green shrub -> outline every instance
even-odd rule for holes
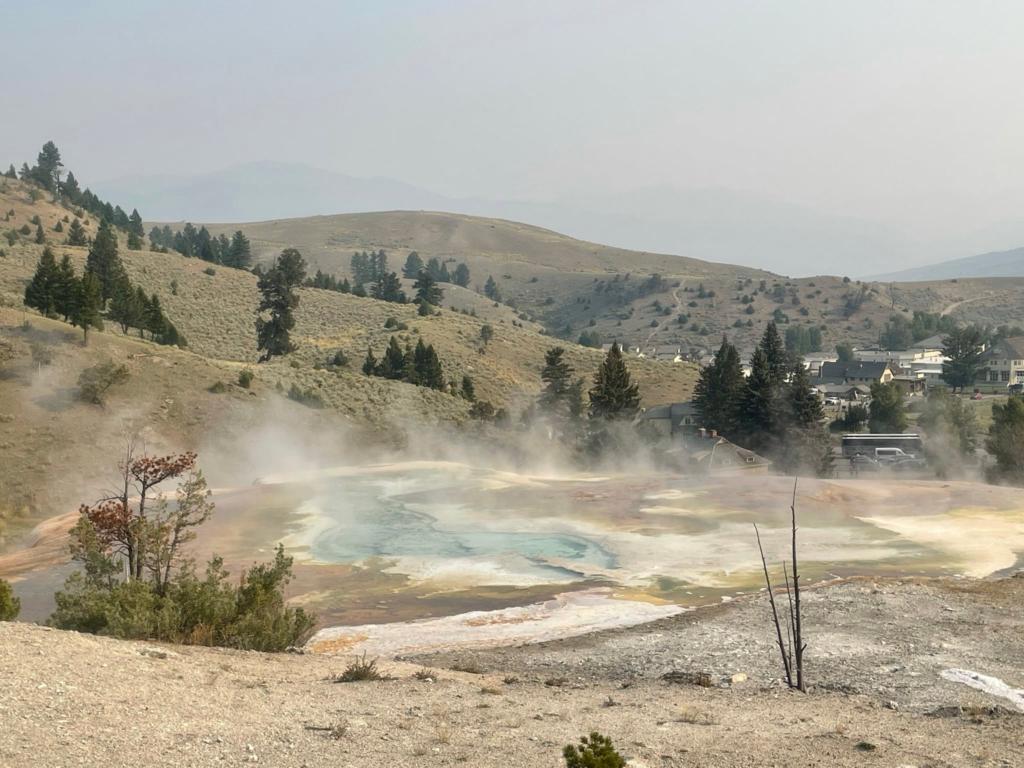
[[[249,389],[255,377],[254,373],[251,369],[247,368],[240,371],[238,377],[238,384],[244,388]]]
[[[170,285],[172,294],[174,296],[178,296],[178,290],[179,286],[177,280],[172,280]]]
[[[160,590],[149,580],[116,581],[121,569],[93,545],[85,555],[86,570],[73,573],[55,596],[57,607],[48,623],[56,628],[129,639],[147,639],[178,643],[226,647],[267,652],[283,651],[308,639],[315,624],[315,617],[298,608],[285,607],[283,589],[292,576],[292,560],[279,544],[273,563],[254,566],[244,573],[239,586],[229,581],[221,559],[216,556],[208,563],[204,580],[199,578],[188,564]]]
[[[54,231],[58,233],[62,233],[63,231],[63,226],[62,222],[58,221],[54,227]]]
[[[223,381],[217,380],[209,389],[209,391],[216,394],[223,394],[227,392],[227,385]]]
[[[78,379],[79,397],[82,401],[102,405],[105,394],[111,387],[128,381],[130,374],[126,366],[119,366],[110,359],[83,370]]]
[[[15,621],[20,611],[21,604],[19,599],[13,595],[13,591],[9,583],[5,579],[0,579],[0,621]]]
[[[13,229],[4,234],[9,246],[13,246],[18,240],[18,233]]]
[[[207,267],[207,268],[203,270],[204,274],[212,276],[216,274],[216,270],[212,267]]]
[[[563,755],[566,762],[566,768],[624,768],[627,764],[625,760],[614,748],[611,740],[595,731],[590,734],[589,738],[585,736],[580,739],[580,746],[569,745],[564,748]]]
[[[342,683],[346,683],[366,681],[384,681],[392,679],[389,676],[381,674],[380,670],[376,667],[377,659],[371,659],[367,661],[365,651],[362,657],[356,657],[355,660],[348,665],[342,674],[335,677],[333,682]]]
[[[342,349],[339,349],[332,358],[331,364],[337,367],[344,367],[349,365],[349,359]]]
[[[23,235],[29,235],[32,233],[32,229],[29,224],[24,224],[20,229],[20,233]]]
[[[309,388],[303,390],[293,383],[290,388],[287,396],[290,399],[312,408],[320,409],[324,408],[324,402],[321,395],[315,391]]]
[[[31,224],[39,226],[41,223],[40,217],[38,215],[34,215],[30,220]]]
[[[433,309],[431,305],[426,302],[420,302],[418,310],[418,316],[428,316],[433,314]]]

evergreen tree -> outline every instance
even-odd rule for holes
[[[777,389],[783,385],[786,379],[789,367],[785,346],[780,336],[775,322],[769,322],[762,337],[759,347],[764,354],[767,362],[770,380],[773,387]]]
[[[574,369],[564,358],[565,350],[560,347],[554,347],[545,352],[545,363],[540,374],[545,386],[538,398],[537,404],[539,412],[549,423],[557,435],[565,435],[568,431],[571,407],[570,392],[573,382]]]
[[[954,393],[959,389],[961,392],[976,381],[980,372],[984,370],[983,348],[984,340],[979,329],[973,326],[962,328],[955,328],[944,340],[943,356],[947,358],[942,367],[942,379],[952,388]]]
[[[237,230],[232,237],[227,259],[226,264],[231,267],[238,269],[248,269],[251,262],[251,247],[248,239],[241,230]]]
[[[118,251],[117,238],[109,224],[105,221],[101,221],[96,236],[91,245],[86,264],[86,272],[95,275],[99,282],[103,299],[109,299],[113,294],[114,287],[119,277],[123,274],[124,270]]]
[[[46,238],[45,233],[40,222],[37,227],[35,240],[36,244],[46,244]]]
[[[423,262],[417,251],[414,251],[409,253],[403,268],[403,277],[410,279],[416,279],[419,273],[423,268]]]
[[[61,170],[63,166],[59,150],[52,141],[48,141],[43,146],[37,157],[37,165],[32,174],[43,187],[54,194],[59,193]]]
[[[57,270],[57,276],[54,290],[55,302],[55,311],[67,322],[73,313],[76,299],[78,282],[70,255],[64,254]]]
[[[486,297],[496,302],[501,302],[501,294],[497,285],[492,276],[489,276],[486,282],[484,292]]]
[[[617,343],[613,343],[595,377],[594,386],[588,393],[590,402],[589,413],[591,420],[614,421],[631,421],[640,411],[640,398],[638,385],[631,382],[631,378],[620,349]]]
[[[44,316],[52,318],[57,317],[58,307],[58,294],[60,277],[59,270],[54,254],[50,248],[46,246],[41,256],[32,279],[26,287],[24,302],[26,306],[36,309]]]
[[[90,328],[103,329],[101,313],[104,300],[100,280],[94,273],[86,273],[80,280],[76,280],[73,310],[71,316],[71,321],[74,326],[82,328],[84,336],[84,345],[88,345],[88,333]]]
[[[694,392],[693,401],[699,413],[701,426],[716,430],[722,434],[732,434],[738,429],[740,421],[740,410],[745,388],[745,382],[737,349],[723,336],[723,341],[712,363],[701,370]]]
[[[135,291],[135,304],[138,312],[137,321],[133,326],[138,330],[140,338],[145,338],[145,332],[148,328],[148,319],[151,313],[151,304],[150,299],[141,286],[136,286]]]
[[[437,277],[437,281],[440,283],[451,283],[451,278],[445,263],[442,263],[440,271]]]
[[[10,164],[9,168],[5,175],[8,178],[17,180],[18,175],[13,164]]]
[[[389,273],[382,273],[372,288],[372,297],[379,300],[396,303],[407,303],[408,299],[401,287],[401,281],[395,272]]]
[[[71,223],[68,232],[68,238],[67,243],[71,246],[83,247],[88,245],[88,238],[84,227],[80,223],[76,217]]]
[[[461,396],[466,400],[470,402],[475,402],[476,398],[475,393],[475,389],[472,378],[468,375],[464,375],[461,384]]]
[[[122,332],[126,334],[130,328],[142,328],[143,313],[142,308],[139,304],[137,293],[131,284],[127,275],[120,275],[116,282],[113,293],[108,307],[107,318],[121,326]]]
[[[213,243],[211,235],[204,225],[198,233],[198,246],[195,253],[203,260],[208,262],[215,263],[216,259],[213,248]]]
[[[824,408],[821,400],[816,394],[812,393],[807,369],[802,360],[798,358],[791,370],[788,394],[788,412],[790,425],[798,429],[805,430],[822,422],[825,418]]]
[[[376,375],[392,380],[401,380],[406,378],[407,370],[407,364],[406,357],[398,342],[397,337],[391,336],[386,350],[384,356],[376,369]]]
[[[116,227],[127,232],[130,227],[130,221],[128,216],[119,206],[115,206],[113,218],[111,220]]]
[[[408,377],[411,382],[421,386],[437,390],[443,390],[445,385],[440,361],[433,346],[424,344],[421,337],[412,356],[412,364],[410,373]]]
[[[133,210],[129,217],[128,233],[133,233],[141,240],[145,235],[142,218],[137,209],[133,209]]]
[[[758,450],[769,444],[774,434],[776,425],[776,387],[774,383],[772,368],[763,349],[757,348],[751,358],[751,372],[746,381],[746,389],[739,412],[740,416],[740,430],[745,436],[745,442],[753,450]]]
[[[994,402],[992,409],[993,423],[990,428],[985,447],[989,454],[995,458],[998,474],[1004,479],[1019,485],[1024,479],[1024,399],[1012,394],[1004,403]]]
[[[262,298],[257,310],[256,324],[258,347],[263,353],[258,362],[267,362],[273,357],[287,354],[295,350],[295,346],[289,338],[295,323],[293,312],[299,306],[299,297],[296,291],[305,279],[305,263],[299,251],[289,247],[282,252],[274,266],[259,278],[258,285]],[[259,315],[264,312],[270,312],[270,320],[265,320]]]
[[[362,283],[358,283],[353,287],[351,292],[353,296],[366,298],[368,295],[365,288]]]
[[[440,261],[436,258],[429,259],[425,268],[427,272],[434,277],[435,281],[440,277]]]
[[[353,254],[351,261],[351,269],[353,277],[353,282],[359,284],[373,283],[373,271],[368,254],[365,251],[361,253],[357,252]]]
[[[158,296],[154,293],[151,297],[148,303],[146,318],[146,328],[150,331],[152,339],[160,341],[167,331],[168,322],[163,313],[161,305]]]
[[[69,171],[63,187],[63,192],[66,198],[73,204],[78,204],[81,196],[81,191],[78,183],[73,173]]]
[[[822,453],[826,451],[831,455],[831,442],[821,422],[826,418],[821,400],[812,392],[807,370],[801,358],[797,358],[791,370],[790,383],[786,389],[784,407],[779,419],[785,438],[779,447],[781,464],[788,472],[797,473],[803,470],[810,470],[817,474],[831,470],[831,461]]]
[[[377,374],[378,365],[373,353],[372,348],[368,347],[367,354],[362,367],[362,372],[367,376],[373,376]]]
[[[836,352],[839,362],[853,362],[856,360],[853,348],[850,344],[844,343],[836,344]]]
[[[33,179],[33,174],[27,163],[23,163],[22,167],[20,171],[20,179],[23,181],[29,181]]]
[[[218,263],[228,266],[233,266],[231,255],[231,242],[226,234],[221,233],[216,239],[216,247],[215,249]]]
[[[142,237],[137,234],[133,231],[129,231],[126,240],[126,246],[128,250],[137,251],[142,249],[144,243]]]
[[[452,278],[452,282],[457,285],[465,288],[469,286],[470,280],[470,271],[465,263],[460,263],[456,269]]]
[[[416,290],[416,299],[418,303],[433,306],[439,306],[443,300],[444,296],[443,290],[438,287],[435,277],[427,270],[422,270],[419,274],[416,281],[412,287]]]
[[[869,429],[871,433],[895,434],[902,433],[907,427],[906,409],[902,392],[898,384],[894,382],[884,383],[876,382],[871,385],[871,400],[869,404]]]

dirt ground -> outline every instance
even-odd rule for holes
[[[1024,766],[1024,716],[1011,702],[939,677],[942,670],[957,667],[1000,678],[1012,688],[1024,688],[1024,645],[1019,641],[1024,611],[1024,577],[994,581],[847,582],[806,592],[809,694],[792,693],[781,686],[764,600],[741,601],[650,624],[542,645],[441,654],[422,659],[380,662],[393,681],[338,684],[328,679],[345,668],[348,658],[305,654],[264,654],[127,642],[0,622],[0,764],[11,768],[76,765],[185,766],[233,765],[394,767],[405,766],[560,766],[562,746],[595,729],[610,736],[633,766]],[[665,682],[663,673],[710,673],[712,687]],[[434,671],[431,682],[412,676],[426,664]],[[725,682],[734,675],[747,675],[742,682]]]

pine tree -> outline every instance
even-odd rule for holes
[[[788,420],[790,424],[798,429],[805,430],[822,422],[825,418],[824,408],[821,399],[812,392],[807,369],[804,364],[802,359],[797,359],[792,367],[790,377],[790,385],[788,391]]]
[[[65,322],[69,320],[74,310],[78,282],[71,257],[65,253],[57,269],[57,277],[54,291],[55,301],[55,311],[62,316]]]
[[[142,218],[137,209],[134,209],[129,217],[129,224],[128,229],[129,233],[134,233],[141,240],[145,235]]]
[[[423,262],[417,251],[413,251],[409,253],[403,268],[403,277],[410,279],[416,279],[419,273],[423,268]]]
[[[470,280],[470,271],[465,263],[460,263],[454,273],[452,280],[455,284],[464,288],[469,286]]]
[[[142,250],[144,243],[142,237],[130,230],[127,235],[126,242],[127,250],[136,251]]]
[[[787,472],[796,473],[808,469],[817,474],[827,468],[822,451],[826,448],[831,452],[831,444],[822,424],[825,415],[821,400],[812,392],[807,369],[799,357],[791,368],[789,385],[785,390],[781,411],[778,417],[781,432],[784,437],[779,446],[779,462]],[[822,444],[823,437],[827,445]]]
[[[640,411],[640,398],[638,385],[631,382],[631,377],[620,349],[617,343],[613,343],[595,377],[594,387],[588,393],[590,402],[589,413],[591,420],[616,421],[631,421]]]
[[[541,379],[545,382],[545,386],[538,397],[537,403],[539,412],[561,427],[568,419],[569,407],[568,394],[572,381],[574,370],[570,364],[564,360],[565,350],[561,347],[554,347],[545,352],[545,362],[541,372]]]
[[[305,263],[299,251],[293,248],[283,250],[274,267],[259,278],[258,285],[262,298],[257,310],[256,324],[258,347],[263,353],[259,359],[260,363],[269,361],[272,357],[288,354],[296,348],[289,338],[295,323],[293,312],[299,306],[299,297],[295,290],[304,283],[306,271]],[[269,311],[271,319],[265,320],[258,314]]]
[[[8,178],[17,180],[18,176],[14,165],[10,164],[9,168],[5,175]]]
[[[61,171],[63,167],[59,150],[52,141],[48,141],[43,146],[37,157],[37,165],[35,169],[34,177],[49,191],[55,194],[59,191]]]
[[[70,224],[67,243],[71,246],[83,247],[88,245],[88,238],[84,227],[80,223],[76,217]]]
[[[137,286],[135,290],[135,304],[137,308],[137,321],[133,326],[138,330],[140,338],[145,338],[145,332],[148,328],[148,320],[151,310],[150,299],[141,286]]]
[[[40,222],[37,227],[35,240],[36,244],[46,244],[46,238],[45,233]]]
[[[367,354],[362,367],[362,372],[367,376],[374,376],[377,374],[378,364],[373,354],[372,348],[368,347]]]
[[[977,381],[978,375],[985,367],[983,356],[984,341],[980,330],[973,326],[954,329],[944,340],[943,356],[948,359],[942,365],[942,378],[956,393],[958,387],[962,393],[965,388]]]
[[[789,365],[784,343],[778,331],[775,321],[768,323],[758,348],[764,353],[767,362],[771,384],[776,389],[782,386],[787,376]]]
[[[436,258],[432,258],[428,260],[425,268],[427,272],[434,277],[435,281],[440,277],[440,261]]]
[[[693,401],[700,415],[700,425],[710,429],[714,429],[723,434],[732,434],[738,430],[740,419],[740,409],[744,394],[745,382],[737,349],[723,336],[723,341],[712,363],[701,370],[694,392]]]
[[[108,307],[107,318],[121,326],[123,333],[127,334],[129,329],[142,327],[142,309],[139,304],[136,292],[126,275],[121,275],[117,281]]]
[[[80,280],[76,280],[74,306],[71,317],[72,325],[83,329],[84,343],[87,347],[89,328],[95,328],[102,331],[103,327],[101,312],[104,301],[100,280],[94,273],[86,273]]]
[[[758,450],[769,444],[774,434],[776,423],[776,390],[771,366],[763,349],[757,348],[751,358],[751,372],[746,381],[746,388],[740,408],[740,430],[745,436],[745,443],[753,450]]]
[[[440,271],[437,277],[438,283],[451,283],[451,278],[445,263],[442,263]]]
[[[475,402],[476,398],[475,393],[475,389],[472,378],[468,375],[464,375],[461,384],[461,396],[466,400],[470,402]]]
[[[32,279],[26,287],[24,302],[26,306],[36,309],[44,316],[52,318],[56,317],[58,312],[58,294],[60,278],[59,269],[54,254],[50,248],[46,246],[41,256]]]
[[[251,262],[251,247],[248,239],[240,229],[232,236],[227,258],[225,263],[229,266],[238,269],[248,269]]]
[[[168,325],[167,319],[163,313],[161,305],[157,294],[153,293],[148,304],[146,318],[146,328],[151,332],[151,337],[155,340],[160,341],[167,331]]]
[[[396,303],[407,303],[408,299],[401,287],[401,282],[396,273],[392,272],[390,273],[382,273],[372,288],[372,297],[379,300]]]
[[[391,336],[386,350],[384,356],[376,369],[376,375],[392,380],[401,380],[406,378],[407,363],[405,354],[399,345],[397,337]],[[422,344],[422,338],[419,343]]]
[[[351,292],[353,296],[365,298],[368,295],[365,288],[362,283],[358,283],[353,287]]]
[[[873,433],[887,433],[896,434],[901,433],[907,428],[906,408],[902,391],[896,382],[881,383],[877,382],[871,384],[869,410],[869,430]]]
[[[81,196],[81,191],[78,183],[73,173],[69,171],[63,187],[63,192],[66,198],[73,204],[78,204]]]
[[[124,270],[118,251],[117,238],[109,224],[105,221],[101,221],[96,236],[91,245],[86,264],[86,272],[97,276],[101,289],[101,294],[104,300],[109,299],[113,294],[114,287],[118,279]]]
[[[433,306],[439,306],[443,300],[444,296],[443,290],[438,287],[436,279],[429,271],[425,269],[420,272],[413,287],[416,291],[416,299],[418,303]]]
[[[484,292],[486,297],[496,302],[501,302],[501,294],[497,285],[492,276],[489,276],[486,282]]]

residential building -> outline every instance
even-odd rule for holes
[[[983,353],[983,360],[986,368],[978,374],[978,383],[1007,386],[1018,383],[1024,383],[1024,337],[1011,337],[995,343]]]
[[[819,378],[822,383],[864,384],[869,385],[877,382],[888,383],[897,375],[903,374],[899,367],[890,361],[867,362],[861,361],[852,362],[827,362],[822,364]],[[812,384],[820,383],[812,380]]]
[[[753,452],[738,446],[711,431],[701,429],[686,438],[682,443],[666,451],[666,455],[675,460],[679,469],[683,474],[699,476],[704,475],[724,475],[744,473],[766,473],[771,465],[771,461]]]
[[[697,431],[699,415],[696,407],[692,401],[653,406],[640,413],[639,419],[652,427],[660,434],[667,438],[672,439]]]
[[[821,375],[821,366],[825,363],[838,361],[838,356],[833,352],[811,352],[803,356],[804,364],[809,376],[816,377]]]

